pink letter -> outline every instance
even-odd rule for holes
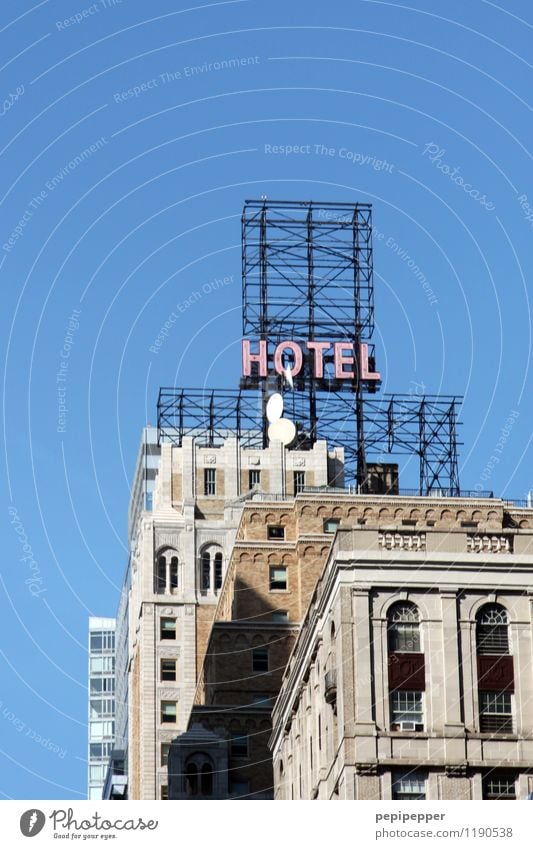
[[[284,341],[279,343],[275,350],[274,359],[274,365],[275,369],[278,374],[283,374],[282,353],[287,349],[291,350],[294,355],[294,364],[291,369],[292,376],[296,376],[300,372],[302,365],[303,357],[301,349],[297,343],[290,341]]]
[[[267,377],[267,344],[266,340],[259,340],[259,354],[250,354],[250,341],[242,339],[242,360],[243,376],[247,377],[251,375],[251,364],[255,362],[259,363],[259,376],[263,377]]]
[[[353,379],[355,376],[353,370],[347,371],[343,369],[344,365],[354,365],[353,350],[353,343],[349,342],[335,342],[334,347],[335,379]],[[350,350],[352,353],[350,356],[343,356],[343,350]]]
[[[307,347],[309,350],[314,351],[314,364],[313,373],[315,378],[323,378],[323,352],[331,347],[331,343],[325,342],[307,341]]]
[[[369,372],[368,349],[368,344],[364,343],[360,343],[360,372],[362,380],[380,380],[381,376],[379,372]]]

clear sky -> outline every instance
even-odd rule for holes
[[[15,798],[84,798],[86,790],[86,617],[114,615],[126,559],[129,489],[142,426],[153,423],[159,385],[235,386],[240,374],[239,348],[241,336],[240,215],[245,197],[370,202],[374,205],[376,334],[377,356],[386,391],[464,393],[460,483],[521,499],[533,485],[531,437],[531,288],[533,200],[531,153],[531,50],[533,15],[528,0],[378,2],[374,0],[189,2],[117,0],[20,0],[1,9],[0,244],[3,433],[0,691],[1,794]],[[169,315],[178,308],[180,317],[161,346],[150,351]],[[428,282],[413,274],[416,263]]]

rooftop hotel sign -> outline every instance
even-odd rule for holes
[[[360,380],[371,382],[381,380],[381,373],[370,370],[369,364],[368,343],[359,343],[357,351],[352,341],[324,341],[310,340],[306,342],[298,342],[291,340],[283,340],[276,345],[270,362],[275,372],[280,375],[285,373],[284,358],[291,360],[291,373],[294,378],[301,372],[305,357],[311,356],[313,377],[317,379],[323,379],[325,361],[332,364],[335,380],[354,380],[358,374]],[[254,344],[255,351],[251,350],[252,341],[244,339],[242,343],[242,371],[244,378],[252,375],[253,365],[257,364],[254,375],[267,378],[269,369],[269,350],[267,340],[260,340]]]

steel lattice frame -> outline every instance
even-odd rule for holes
[[[419,494],[425,495],[438,491],[455,496],[460,494],[456,456],[457,397],[395,395],[364,400],[364,413],[366,422],[365,449],[370,454],[390,453],[416,455],[420,457],[420,479]],[[158,402],[158,426],[161,439],[180,446],[184,437],[194,437],[201,445],[215,447],[231,436],[238,438],[244,447],[261,448],[267,444],[264,430],[263,395],[262,390],[216,389],[187,389],[161,388]],[[356,482],[357,438],[354,394],[333,391],[318,396],[317,430],[314,436],[305,392],[295,392],[286,395],[286,414],[298,424],[298,442],[294,447],[308,447],[318,439],[325,439],[329,445],[343,445],[345,452],[347,482]],[[450,448],[455,452],[455,461],[449,464]]]

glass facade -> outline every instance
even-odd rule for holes
[[[88,665],[89,687],[88,731],[88,799],[101,799],[109,756],[114,744],[115,688],[115,619],[90,617],[89,622],[89,661]]]

